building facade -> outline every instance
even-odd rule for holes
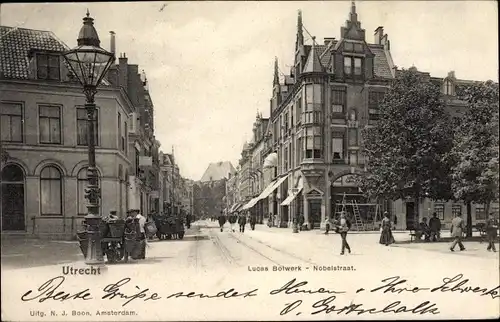
[[[88,160],[86,112],[84,108],[85,100],[80,84],[69,74],[61,54],[67,47],[51,32],[18,28],[0,27],[4,54],[0,58],[0,80],[1,148],[9,157],[1,162],[2,188],[2,233],[19,232],[63,237],[73,235],[87,212],[84,190],[87,184],[86,169]],[[100,212],[104,214],[113,209],[126,209],[126,171],[130,166],[126,147],[123,143],[123,130],[129,120],[129,115],[134,112],[134,106],[124,90],[105,81],[96,96],[97,113],[95,121],[96,159],[102,196]]]
[[[2,232],[29,234],[59,238],[73,238],[87,212],[85,194],[87,183],[86,169],[88,161],[87,132],[87,119],[84,107],[85,101],[81,86],[68,69],[61,54],[69,48],[51,32],[18,28],[0,27],[3,54],[0,59],[1,150],[9,157],[2,161]],[[101,215],[113,210],[123,217],[129,209],[138,209],[146,215],[160,209],[160,176],[159,153],[160,144],[154,137],[154,109],[145,73],[139,73],[138,65],[129,64],[125,54],[120,54],[118,62],[112,65],[96,96],[97,113],[95,121],[96,161],[101,192]],[[115,53],[115,33],[110,31],[110,51]]]
[[[321,44],[310,34],[311,44],[305,44],[302,12],[298,13],[294,63],[289,74],[281,77],[277,59],[275,63],[268,136],[262,151],[264,158],[262,174],[272,168],[270,183],[265,182],[261,193],[256,200],[249,200],[244,208],[252,208],[267,197],[268,210],[275,226],[290,227],[294,219],[303,215],[307,226],[311,229],[323,227],[326,217],[344,210],[351,214],[355,211],[354,202],[362,221],[367,224],[363,229],[377,229],[383,212],[388,211],[399,229],[410,229],[424,217],[436,212],[442,220],[445,227],[449,226],[453,213],[465,213],[465,206],[459,203],[424,200],[420,204],[419,219],[413,212],[414,200],[400,200],[393,202],[382,200],[368,200],[361,192],[353,178],[366,172],[361,129],[375,125],[379,118],[379,106],[398,70],[393,62],[390,50],[390,42],[382,26],[374,30],[373,41],[369,41],[359,19],[353,1],[345,26],[341,27],[339,39],[329,37]],[[469,82],[458,80],[451,71],[447,78],[431,77],[428,73],[424,73],[430,81],[438,83],[443,91],[443,97],[451,114],[458,117],[465,106],[455,98],[455,86]],[[250,169],[249,155],[252,145],[243,150],[241,164],[241,181]],[[484,205],[473,205],[473,221],[485,220],[486,216]],[[248,199],[247,186],[243,186],[241,192]],[[498,203],[493,203],[492,210],[498,212]]]

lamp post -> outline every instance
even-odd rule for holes
[[[100,41],[96,30],[93,25],[94,19],[90,17],[88,9],[85,17],[83,19],[83,25],[79,33],[76,47],[64,53],[63,56],[69,67],[83,87],[83,92],[86,99],[85,107],[87,115],[88,165],[87,173],[88,183],[88,187],[85,191],[88,202],[87,207],[88,213],[85,217],[88,240],[88,250],[85,262],[90,265],[99,264],[103,264],[103,255],[101,249],[99,228],[101,221],[99,209],[101,193],[98,184],[98,175],[96,167],[95,152],[95,133],[94,124],[96,107],[95,102],[95,96],[97,89],[106,73],[115,60],[114,54],[107,51],[100,47]]]

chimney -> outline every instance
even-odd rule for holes
[[[383,26],[379,26],[375,31],[374,36],[375,44],[381,45],[382,43],[382,39],[384,35],[384,33]]]
[[[331,43],[332,43],[336,40],[335,39],[334,37],[329,38],[331,37],[327,38],[324,38],[324,45],[327,46]]]
[[[116,55],[116,44],[115,33],[114,31],[110,31],[110,52]]]

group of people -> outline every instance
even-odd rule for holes
[[[218,218],[219,225],[220,227],[220,231],[223,232],[225,223],[228,222],[230,223],[230,230],[235,233],[235,224],[238,223],[239,225],[239,231],[244,234],[246,223],[247,225],[247,215],[243,213],[238,214],[240,215],[232,214],[228,216],[221,214]],[[249,220],[250,226],[252,230],[255,230],[256,220],[256,219],[255,215],[249,215]]]
[[[436,213],[433,213],[431,218],[427,224],[427,218],[423,217],[421,221],[418,225],[415,230],[415,234],[416,238],[420,240],[423,236],[426,242],[430,241],[435,242],[440,238],[441,230],[441,222]]]

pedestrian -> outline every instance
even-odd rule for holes
[[[245,227],[247,220],[246,215],[241,213],[238,219],[240,233],[244,233]]]
[[[491,251],[496,252],[495,242],[497,237],[498,223],[498,222],[494,217],[493,213],[490,213],[488,219],[486,223],[486,231],[488,243],[487,249],[488,251],[493,250]]]
[[[384,218],[382,219],[381,226],[382,230],[380,238],[379,243],[386,246],[395,242],[391,229],[391,220],[390,222],[388,211],[384,212]]]
[[[346,249],[347,249],[350,254],[351,250],[349,245],[347,241],[347,234],[350,228],[350,221],[346,218],[345,213],[346,212],[341,212],[340,219],[340,221],[338,229],[341,236],[342,244],[341,250],[341,254],[339,255],[344,255],[345,248]]]
[[[253,213],[250,218],[250,225],[252,230],[255,230],[256,222],[256,217]]]
[[[305,218],[303,214],[301,214],[303,213],[299,214],[298,218],[298,222],[299,230],[301,231],[303,230],[303,226],[305,222]]]
[[[186,217],[186,226],[189,230],[191,226],[191,218],[190,214],[187,214]]]
[[[237,220],[237,216],[233,214],[232,213],[229,217],[230,228],[232,232],[235,232],[235,224]]]
[[[218,218],[219,225],[221,233],[222,231],[223,233],[223,227],[227,220],[225,215],[221,213]]]
[[[441,224],[440,219],[438,218],[436,213],[434,212],[431,219],[429,221],[430,235],[430,239],[431,241],[436,242],[440,236]]]
[[[330,216],[327,215],[325,218],[325,235],[328,235],[329,232],[331,227],[331,223]]]
[[[450,231],[453,238],[454,236],[454,240],[450,248],[451,251],[454,251],[455,246],[458,244],[460,248],[460,252],[466,249],[462,243],[463,230],[464,226],[464,222],[459,213],[456,213],[451,223],[451,226]]]
[[[135,210],[137,214],[135,218],[138,219],[139,226],[140,230],[140,234],[139,239],[143,245],[143,252],[142,250],[140,257],[139,255],[139,259],[145,259],[146,236],[145,227],[146,221],[147,221],[145,217],[141,214],[139,210]]]

